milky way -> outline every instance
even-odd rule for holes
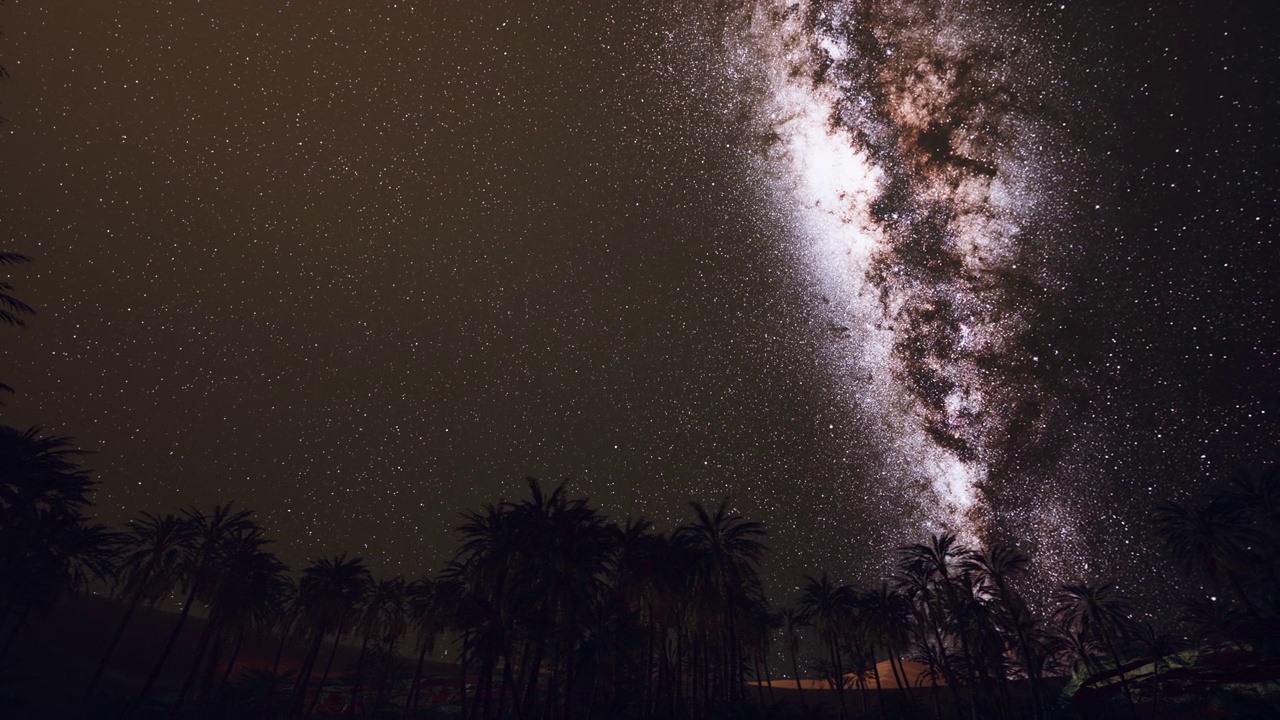
[[[813,292],[821,321],[811,324],[827,391],[843,403],[856,433],[844,441],[873,445],[873,457],[849,491],[911,496],[921,514],[905,521],[914,533],[953,531],[972,544],[1004,538],[1039,549],[1043,568],[1055,577],[1088,561],[1080,554],[1080,513],[1096,515],[1106,489],[1081,485],[1079,477],[1100,471],[1097,463],[1083,458],[1092,430],[1067,418],[1072,383],[1055,360],[1060,350],[1032,334],[1070,265],[1071,239],[1045,232],[1056,223],[1080,223],[1054,195],[1078,192],[1082,151],[1068,146],[1053,126],[1071,115],[1049,56],[1036,47],[1037,23],[1022,18],[1021,25],[983,3],[939,1],[905,3],[761,2],[728,15],[720,71],[744,105],[753,152],[748,173],[766,186],[763,204],[786,219],[787,241],[798,248],[792,272]],[[1058,473],[1030,470],[1036,456],[1051,457]],[[1070,499],[1054,490],[1064,484],[1073,488]]]

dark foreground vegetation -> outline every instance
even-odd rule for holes
[[[1219,492],[1193,503],[1158,508],[1152,526],[1197,591],[1183,601],[1181,617],[1140,623],[1113,584],[1070,584],[1057,589],[1049,612],[1035,613],[1023,595],[1030,558],[1007,544],[968,549],[947,534],[899,550],[891,577],[861,585],[846,585],[824,574],[807,578],[798,597],[772,603],[759,578],[765,528],[722,505],[712,510],[694,503],[690,521],[666,535],[641,520],[611,522],[561,484],[550,490],[531,479],[525,500],[486,505],[463,516],[458,550],[440,573],[414,579],[373,577],[360,557],[320,557],[295,575],[278,559],[253,514],[229,505],[159,514],[143,513],[120,529],[107,528],[90,520],[92,480],[69,440],[0,426],[0,700],[12,717],[346,717],[585,718],[831,717],[980,718],[1278,716],[1277,554],[1280,483],[1277,472],[1238,476]],[[78,648],[83,668],[66,659],[52,691],[33,695],[28,657],[90,612],[83,590],[111,594],[111,603],[99,598]],[[146,642],[130,627],[141,621],[155,630]],[[801,687],[778,676],[826,679]],[[445,648],[452,664],[428,661]],[[165,602],[177,613],[152,611]]]

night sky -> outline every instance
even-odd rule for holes
[[[948,0],[786,3],[780,2],[207,2],[11,0],[0,8],[0,60],[11,74],[0,100],[0,246],[34,261],[5,271],[18,297],[39,308],[26,329],[2,328],[0,380],[16,388],[0,411],[8,425],[40,425],[92,449],[103,520],[233,500],[258,512],[288,563],[351,549],[382,575],[435,569],[453,551],[459,511],[524,492],[524,475],[564,478],[612,517],[645,515],[665,530],[687,517],[689,500],[732,505],[770,528],[771,574],[784,583],[824,567],[848,581],[878,578],[891,548],[949,527],[968,539],[1008,537],[1034,553],[1047,580],[1117,577],[1132,594],[1155,594],[1162,569],[1149,567],[1147,509],[1274,456],[1280,440],[1280,333],[1276,321],[1280,44],[1265,2],[1037,2]]]

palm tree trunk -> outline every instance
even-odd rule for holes
[[[574,661],[575,649],[570,647],[566,653],[565,668],[563,714],[564,720],[571,720],[572,716],[573,699],[574,687],[576,679],[577,667]]]
[[[1153,676],[1151,681],[1152,689],[1152,706],[1151,719],[1158,720],[1161,716],[1159,712],[1160,678],[1159,666],[1162,658],[1157,658],[1153,666]]]
[[[684,684],[684,629],[677,626],[675,657],[675,673],[671,679],[673,707],[678,717],[685,717],[687,702],[686,703]]]
[[[751,663],[755,668],[755,693],[760,699],[760,707],[764,707],[764,681],[760,676],[760,655],[751,654]]]
[[[322,646],[325,633],[324,628],[317,628],[314,632],[314,637],[299,669],[298,675],[295,681],[294,696],[291,700],[288,714],[289,718],[296,717],[304,705],[306,692],[314,666]],[[281,649],[282,651],[284,641],[282,637]]]
[[[149,698],[153,687],[165,665],[180,636],[188,617],[200,584],[193,580],[178,619],[162,652],[160,657],[153,667],[145,682],[143,687],[127,711],[126,716],[133,716],[139,707]],[[198,570],[195,576],[199,576]]]
[[[1106,643],[1109,652],[1115,664],[1115,669],[1119,673],[1119,677],[1127,702],[1132,717],[1136,720],[1138,716],[1136,708],[1129,685],[1127,677],[1127,673],[1122,670],[1120,658],[1112,640],[1111,633],[1104,631],[1102,634]]]
[[[891,654],[891,665],[896,660],[896,673],[900,673],[901,679],[895,681],[898,682],[908,708],[908,712],[910,716],[914,716],[916,708],[911,685],[911,681],[908,676],[900,654],[895,649]]]
[[[935,708],[935,713],[937,720],[942,720],[941,692],[935,676],[931,681],[933,690],[932,692]],[[957,704],[956,708],[956,712],[959,713],[959,707]]]
[[[306,717],[311,718],[323,692],[331,671],[342,636],[345,634],[345,629],[340,627],[337,631],[316,690],[306,710]]]
[[[770,703],[776,703],[776,696],[771,674],[771,670],[767,650],[763,663],[766,680],[769,690]]]
[[[470,635],[470,631],[466,630],[463,635],[461,645],[461,655],[459,663],[459,699],[462,717],[469,717],[468,712],[468,701],[466,689],[466,682],[467,672],[469,668],[471,651],[467,647]]]
[[[391,635],[388,645],[387,652],[387,658],[384,664],[381,680],[376,691],[372,714],[376,715],[384,697],[385,697],[391,685],[391,668],[393,659],[395,656],[395,647],[398,640],[398,633]]]
[[[228,663],[219,683],[219,689],[222,690],[226,688],[233,673],[233,671],[247,633],[247,626],[241,628]]]
[[[517,718],[523,718],[523,712],[518,701],[514,665],[510,653],[509,645],[504,642],[502,650],[503,654],[503,673],[502,684],[499,692],[498,711],[498,716],[503,718],[508,692],[511,696],[513,708]]]
[[[528,678],[524,691],[524,708],[533,708],[535,704],[541,667],[545,657],[545,642],[539,637],[535,644],[535,648],[531,656],[527,672]]]
[[[654,667],[657,628],[651,617],[646,629],[646,646],[644,660],[641,664],[644,672],[641,693],[641,701],[642,715],[650,714],[655,680]],[[612,710],[616,704],[619,692],[616,682],[612,690],[614,702],[611,706]]]
[[[877,701],[881,715],[885,715],[885,701],[880,674],[873,647],[870,659],[872,665],[877,697]]]
[[[1043,720],[1046,714],[1040,684],[1040,672],[1031,652],[1025,630],[1015,618],[1014,623],[1016,627],[1024,669],[1028,676],[1029,686],[1032,697],[1034,720]]]
[[[214,689],[218,669],[226,652],[226,645],[225,628],[219,628],[211,642],[211,648],[208,661],[206,662],[204,674],[197,687],[193,689],[194,696],[201,702],[206,702],[209,698]]]
[[[348,711],[348,718],[354,718],[361,690],[363,668],[368,645],[372,631],[372,626],[366,628],[366,629],[356,667],[355,675],[352,686],[351,695]]]
[[[194,686],[198,675],[203,665],[203,661],[211,639],[218,624],[213,618],[209,618],[200,636],[193,661],[179,692],[176,703],[170,715],[171,718],[176,717],[180,708],[184,705]]]
[[[844,677],[843,666],[840,658],[839,639],[833,630],[829,630],[827,641],[832,670],[835,676],[835,681],[839,706],[839,717],[843,719],[847,716],[848,711],[846,706],[844,692]]]
[[[797,643],[794,642],[793,636],[789,636],[789,652],[791,659],[796,685],[797,692],[801,701],[802,706],[807,712],[808,708],[807,699],[804,694],[798,666],[797,651]]]
[[[868,703],[868,696],[865,677],[862,664],[865,657],[861,652],[860,646],[855,642],[851,642],[850,649],[851,656],[856,664],[854,668],[850,668],[856,673],[855,682],[859,692],[860,705],[863,718],[869,716]]]
[[[274,659],[272,667],[270,683],[268,687],[267,696],[264,703],[265,707],[263,720],[271,720],[272,712],[279,676],[279,670],[288,633],[284,632],[282,627],[281,638]]]
[[[419,685],[421,680],[426,657],[430,644],[424,637],[417,660],[414,676],[410,690],[410,695],[406,703],[407,709],[411,712],[416,713],[418,705],[419,693]]]
[[[942,637],[941,630],[931,617],[929,621],[937,645],[940,667],[953,699],[955,710],[957,714],[961,712],[961,701],[955,675],[951,670],[948,657]]]
[[[477,684],[477,702],[481,707],[484,720],[491,720],[493,708],[493,695],[492,691],[493,677],[496,670],[496,658],[485,657],[482,666],[482,673]]]
[[[141,592],[136,592],[133,597],[127,609],[117,626],[112,639],[94,671],[93,675],[82,696],[80,706],[83,710],[92,693],[96,690],[107,665],[122,637],[125,630],[136,611],[141,601]]]
[[[25,627],[30,614],[29,608],[16,613],[14,624],[8,634],[0,651],[0,663],[5,659],[15,643],[22,629]]]

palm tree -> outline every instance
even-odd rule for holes
[[[951,583],[952,565],[963,556],[963,549],[956,547],[954,535],[934,536],[928,545],[919,544],[900,549],[897,570],[891,581],[892,587],[907,598],[913,621],[918,658],[929,667],[931,673],[941,674],[957,708],[961,707],[960,687],[961,678],[956,666],[956,659],[949,649],[948,638],[957,623],[953,615],[958,604],[958,597]],[[940,683],[933,682],[935,708],[940,707]],[[971,714],[976,715],[976,709],[972,707],[973,694],[969,693]]]
[[[1265,536],[1248,523],[1246,510],[1236,504],[1215,500],[1192,508],[1172,503],[1157,507],[1155,511],[1156,532],[1171,556],[1188,575],[1200,570],[1215,584],[1225,581],[1251,614],[1256,614],[1257,608],[1245,590],[1238,569],[1252,564],[1254,555],[1265,543]]]
[[[548,715],[554,714],[559,693],[563,688],[563,699],[559,714],[566,718],[573,716],[573,699],[579,677],[581,649],[585,640],[581,630],[591,625],[606,586],[604,581],[613,552],[615,536],[600,515],[587,505],[587,498],[567,498],[567,482],[561,482],[549,495],[543,493],[537,478],[528,478],[531,498],[509,506],[516,553],[513,557],[523,576],[521,583],[508,585],[512,589],[523,588],[532,601],[525,622],[529,622],[530,636],[535,657],[545,648],[551,656],[547,703]],[[509,659],[509,641],[502,645]],[[539,662],[531,664],[535,674]]]
[[[274,554],[263,548],[268,542],[256,526],[238,530],[223,540],[223,547],[211,561],[215,567],[202,599],[208,608],[205,626],[200,638],[190,670],[179,694],[177,706],[181,706],[195,688],[202,661],[209,649],[213,649],[206,667],[201,699],[206,699],[213,686],[213,680],[221,658],[227,629],[235,630],[237,639],[235,652],[251,627],[269,612],[269,607],[287,583],[286,576],[288,569]],[[234,656],[225,671],[229,673],[234,663]]]
[[[0,322],[13,326],[25,327],[24,315],[30,315],[35,314],[35,310],[11,294],[14,288],[11,284],[5,281],[0,281]],[[29,262],[30,258],[18,253],[6,251],[0,251],[0,265],[15,265]],[[12,387],[0,382],[0,391],[13,393]],[[7,73],[0,66],[0,80],[7,78]],[[0,116],[0,124],[4,124],[4,118]]]
[[[909,705],[913,704],[910,687],[899,651],[909,644],[910,628],[910,603],[906,596],[883,583],[878,589],[863,593],[861,597],[862,617],[873,646],[878,645],[884,649],[897,686],[901,689]]]
[[[364,665],[370,641],[375,633],[387,635],[389,647],[387,663],[389,667],[395,643],[403,631],[406,595],[406,584],[403,577],[398,576],[390,580],[377,581],[371,587],[371,591],[362,609],[361,616],[357,623],[364,632],[361,648],[357,661],[348,710],[348,717],[354,717],[357,705],[364,706],[361,695]],[[376,701],[371,712],[376,712]]]
[[[1241,627],[1245,624],[1243,614],[1237,606],[1211,598],[1191,598],[1182,600],[1183,610],[1180,620],[1189,626],[1198,642],[1203,643],[1218,643],[1228,640],[1234,641],[1240,634]]]
[[[264,609],[267,614],[260,626],[264,633],[274,633],[278,635],[277,646],[270,672],[270,682],[264,684],[265,694],[263,705],[265,720],[269,720],[273,715],[273,709],[277,687],[281,685],[285,679],[279,671],[286,644],[297,629],[299,616],[298,587],[296,580],[287,576],[284,583],[278,588],[278,592]],[[292,676],[292,670],[287,675]]]
[[[1160,718],[1159,707],[1159,701],[1161,688],[1160,677],[1162,670],[1168,666],[1167,659],[1172,656],[1176,655],[1181,648],[1181,644],[1172,633],[1162,633],[1158,631],[1149,623],[1141,623],[1136,626],[1134,636],[1145,654],[1152,659],[1153,665],[1152,676],[1150,680],[1152,703],[1151,717],[1155,719]]]
[[[10,294],[14,289],[11,283],[0,281],[0,322],[19,327],[25,327],[24,315],[35,315],[35,309]],[[30,258],[19,253],[7,251],[0,251],[0,266],[13,266],[30,262]]]
[[[816,579],[808,575],[800,596],[796,602],[796,606],[818,631],[828,651],[827,661],[834,676],[840,707],[840,716],[844,717],[847,713],[844,696],[845,679],[841,651],[846,634],[850,631],[851,619],[856,601],[856,595],[852,587],[847,585],[837,585],[831,581],[827,573],[823,572],[822,576]]]
[[[197,599],[208,592],[218,576],[217,562],[230,540],[240,534],[259,530],[251,518],[251,511],[233,511],[231,503],[215,507],[208,515],[194,508],[184,510],[184,519],[190,526],[179,562],[181,583],[185,586],[186,593],[178,619],[161,654],[132,705],[128,714],[133,714],[150,696],[153,686],[166,665]]]
[[[100,682],[103,673],[136,611],[141,604],[155,605],[170,593],[180,581],[179,559],[184,545],[189,542],[191,526],[176,515],[170,514],[159,516],[144,512],[139,517],[126,523],[126,531],[119,536],[121,553],[118,570],[122,581],[120,593],[128,597],[128,604],[111,640],[82,696],[82,705],[90,698]]]
[[[86,574],[105,576],[110,570],[113,537],[103,527],[90,525],[82,512],[90,503],[89,494],[96,484],[88,470],[77,467],[73,458],[84,453],[75,447],[71,438],[56,436],[42,437],[38,427],[22,431],[0,425],[0,579],[0,625],[12,621],[0,651],[0,659],[6,654],[34,610],[51,607],[63,591],[87,580]]]
[[[790,657],[797,689],[803,706],[807,711],[808,704],[803,692],[797,656],[800,644],[798,630],[809,625],[807,616],[796,607],[787,607],[780,612],[787,641],[787,648]]]
[[[1001,543],[992,546],[986,550],[970,552],[961,562],[961,569],[977,576],[987,592],[999,606],[1001,618],[1005,626],[1013,631],[1017,641],[1017,650],[1024,670],[1029,680],[1033,703],[1033,717],[1044,718],[1045,710],[1041,687],[1042,657],[1034,651],[1032,637],[1037,622],[1026,603],[1013,586],[1013,581],[1024,574],[1029,567],[1030,559],[1027,555],[1011,545]]]
[[[673,542],[690,557],[692,564],[688,581],[700,598],[719,610],[718,614],[727,621],[722,629],[708,628],[709,632],[719,634],[715,639],[725,651],[720,672],[722,682],[728,681],[728,701],[735,701],[742,687],[741,666],[742,651],[736,626],[738,613],[751,607],[751,599],[759,590],[758,568],[767,549],[759,539],[766,534],[762,523],[747,520],[729,511],[728,500],[724,500],[713,514],[698,503],[691,503],[695,513],[694,522],[681,526],[673,536]]]
[[[11,533],[37,531],[38,523],[60,521],[73,513],[82,511],[91,504],[88,493],[98,484],[91,477],[90,471],[77,467],[74,458],[85,453],[75,447],[73,438],[58,436],[41,437],[41,429],[34,426],[23,431],[7,426],[0,426],[0,530]]]
[[[288,716],[293,717],[301,712],[313,671],[325,637],[331,633],[335,634],[333,649],[330,654],[330,664],[345,628],[345,621],[362,600],[371,579],[369,571],[361,558],[349,558],[344,554],[330,558],[320,558],[304,569],[298,587],[298,603],[301,619],[310,635],[310,645],[298,674],[298,680]],[[325,677],[329,669],[326,665]]]
[[[211,604],[211,614],[216,611],[220,625],[215,647],[221,649],[226,641],[225,634],[229,631],[234,633],[234,644],[215,688],[223,694],[231,683],[244,642],[252,635],[259,643],[287,619],[295,588],[287,566],[272,553],[259,551],[242,556],[228,565],[228,573],[233,573],[238,577],[221,585],[218,598]],[[220,662],[220,656],[216,653],[209,661],[202,700],[207,701],[209,695],[214,689],[213,675]],[[278,665],[274,665],[271,672],[274,676],[278,671]]]
[[[1128,633],[1132,625],[1128,601],[1117,590],[1113,583],[1094,585],[1082,584],[1063,586],[1055,597],[1056,613],[1064,627],[1086,637],[1094,637],[1101,641],[1112,660],[1132,715],[1136,719],[1137,713],[1127,677],[1121,662],[1117,645],[1122,636]]]
[[[527,563],[514,535],[513,508],[503,501],[497,505],[487,504],[477,511],[463,513],[464,524],[457,529],[463,535],[463,543],[443,572],[450,621],[461,635],[460,689],[465,714],[468,701],[466,675],[474,660],[479,663],[479,680],[476,687],[476,703],[484,698],[486,718],[492,713],[490,704],[492,675],[500,658],[510,658],[516,631],[515,615],[535,612],[527,603],[517,601],[513,588],[527,590],[529,583],[522,580],[511,581],[512,574],[527,573]],[[511,662],[506,662],[500,703],[505,702],[509,692],[520,706],[532,704],[531,694],[536,690],[536,682],[530,684],[526,698],[522,678],[510,675]],[[530,664],[535,682],[542,658],[542,645],[535,651],[526,650],[526,657],[535,658]],[[535,496],[540,497],[540,487]]]
[[[444,630],[445,620],[438,584],[432,577],[425,576],[410,584],[407,591],[409,624],[416,630],[419,651],[414,675],[406,708],[411,714],[417,711],[420,683],[426,658],[433,650],[437,639]]]
[[[652,525],[647,520],[627,518],[622,527],[611,526],[612,536],[606,586],[600,605],[595,634],[603,656],[596,665],[605,664],[607,673],[599,673],[592,689],[602,684],[606,692],[606,715],[618,715],[624,702],[638,703],[642,713],[649,713],[654,695],[654,666],[658,651],[659,634],[657,584],[661,574],[657,569],[665,550],[663,538],[652,531]],[[626,698],[623,692],[628,689],[638,692],[638,697]]]

